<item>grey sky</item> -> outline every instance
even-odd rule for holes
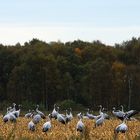
[[[60,40],[63,41],[70,41],[80,39],[88,41],[92,41],[97,39],[107,44],[121,43],[124,40],[130,39],[132,36],[138,37],[140,32],[140,0],[72,0],[68,1],[64,0],[14,0],[3,0],[5,1],[0,0],[0,43],[7,44],[14,44],[18,42],[23,43],[34,38],[38,38],[47,42]]]

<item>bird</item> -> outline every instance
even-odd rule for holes
[[[39,106],[40,105],[37,105],[36,110],[37,113],[40,114],[41,118],[45,119],[46,118],[43,112],[42,112],[38,110]]]
[[[123,120],[124,120],[125,114],[125,113],[119,110],[120,111],[115,111],[115,107],[113,107],[113,112],[112,110],[113,115],[117,117],[118,119]]]
[[[17,119],[19,117],[21,109],[20,110],[21,105],[18,105],[18,107],[19,109],[12,112],[15,116]]]
[[[54,108],[51,114],[51,117],[57,119],[57,115],[58,113],[56,109],[56,104],[54,104]]]
[[[68,111],[66,109],[66,116],[65,114],[66,123],[70,122],[73,118],[73,116],[71,112],[70,111],[68,115]]]
[[[122,105],[121,106],[121,112],[120,110],[116,112],[114,111],[113,112],[115,116],[121,120],[124,120],[124,118],[128,120],[131,120],[131,117],[139,113],[139,112],[135,110],[131,110],[127,112],[124,112],[124,109]],[[113,109],[115,110],[115,108]]]
[[[121,111],[124,112],[124,108],[122,104],[121,107]]]
[[[93,116],[95,120],[99,120],[97,119],[101,118],[101,115],[97,115],[96,117],[95,115]]]
[[[89,119],[89,117],[85,115],[80,112],[80,113],[77,114],[77,118],[80,119],[82,117],[84,119]]]
[[[61,122],[62,124],[66,124],[66,118],[63,116],[61,116],[63,115],[58,113],[57,116],[57,121]]]
[[[28,129],[32,131],[35,131],[35,125],[33,121],[30,121],[28,124]]]
[[[35,110],[32,110],[32,111],[31,117],[32,119],[35,114],[36,113]]]
[[[13,103],[13,109],[11,106],[10,112],[16,111],[16,103]]]
[[[118,132],[124,133],[128,130],[128,126],[125,124],[125,120],[127,119],[124,119],[122,123],[116,127],[114,131],[116,132],[114,133],[120,133]]]
[[[103,112],[104,116],[104,118],[109,120],[110,118],[110,117],[107,113]],[[105,108],[102,108],[102,111],[105,111]]]
[[[125,111],[125,116],[127,120],[131,120],[131,117],[139,113],[137,110],[130,110],[126,112]],[[124,109],[122,105],[121,104],[122,112],[124,112]]]
[[[77,114],[77,118],[80,119],[82,114],[81,113],[81,112]]]
[[[103,115],[102,109],[103,109],[102,105],[99,105],[99,115],[97,115],[95,116],[94,114],[94,119],[97,120],[100,118],[101,118],[102,113]]]
[[[25,115],[26,118],[30,118],[32,115],[32,113],[30,109],[29,108],[29,112],[26,114]]]
[[[87,110],[86,116],[90,119],[94,119],[94,115],[90,114],[89,111],[89,107]]]
[[[95,120],[95,121],[99,119],[100,118],[101,118],[102,113],[103,115],[102,109],[102,105],[99,105],[99,115],[93,115],[93,117]]]
[[[33,121],[32,119],[33,123],[35,123],[36,124],[40,122],[41,118],[41,115],[39,114],[37,114],[33,116]]]
[[[9,120],[12,122],[16,122],[16,116],[11,112],[7,113],[9,114]]]
[[[101,112],[100,116],[101,114],[101,117],[95,121],[95,127],[102,125],[105,119],[104,117],[104,113]]]
[[[85,126],[82,121],[82,116],[81,116],[76,126],[76,130],[80,132],[84,132]]]
[[[70,108],[69,115],[71,118],[72,119],[73,119],[72,110],[72,108]]]
[[[48,115],[48,118],[49,120],[43,124],[43,129],[42,130],[43,132],[47,132],[51,127],[51,121]]]
[[[6,114],[10,113],[9,112],[9,107],[7,107],[7,113]]]
[[[101,116],[102,112],[102,107],[103,109],[102,105],[99,105],[100,110],[99,108],[99,113]]]
[[[59,107],[57,107],[57,121],[63,123],[61,124],[66,124],[67,123],[66,120],[66,116],[64,114],[60,114],[59,111]]]
[[[108,114],[104,113],[104,118],[108,120],[110,119],[110,116]]]
[[[7,109],[10,111],[7,112],[13,112],[13,108],[11,106]]]
[[[11,107],[9,107],[8,106],[6,115],[4,115],[3,120],[5,123],[9,121],[14,122],[16,122],[16,116],[15,118],[14,113],[13,115],[11,111],[10,113]]]
[[[139,113],[139,112],[135,110],[131,110],[125,113],[125,117],[130,120],[131,120],[131,117]]]
[[[11,115],[8,114],[4,115],[3,120],[5,123],[9,121],[10,120],[10,116]]]

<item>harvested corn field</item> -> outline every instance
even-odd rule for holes
[[[11,139],[12,140],[20,140],[18,139],[25,140],[45,140],[43,139],[53,140],[57,139],[62,140],[79,140],[83,139],[90,140],[111,140],[115,139],[124,140],[129,139],[127,140],[132,140],[136,139],[136,140],[140,139],[140,120],[128,121],[126,123],[128,127],[128,131],[124,134],[125,133],[114,134],[114,129],[122,122],[119,120],[115,119],[105,120],[105,121],[102,126],[96,127],[95,129],[95,121],[93,120],[86,119],[82,119],[83,124],[84,122],[85,128],[83,133],[81,133],[76,131],[76,127],[78,120],[75,116],[72,121],[67,124],[63,124],[54,119],[51,120],[51,124],[52,126],[50,130],[46,132],[42,132],[42,129],[43,125],[46,121],[47,120],[43,119],[36,125],[35,126],[35,131],[31,132],[28,128],[28,123],[32,120],[24,117],[19,117],[15,123],[13,123],[9,121],[5,123],[4,123],[1,115],[0,122],[0,139],[7,140]]]

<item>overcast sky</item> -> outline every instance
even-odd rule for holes
[[[33,38],[37,38],[48,42],[60,40],[65,42],[74,40],[79,39],[87,41],[99,40],[104,43],[112,45],[115,43],[120,43],[124,40],[127,40],[134,36],[139,38],[140,34],[140,0],[0,0],[0,43],[7,44],[14,44],[18,42],[22,44],[26,41],[28,41]]]

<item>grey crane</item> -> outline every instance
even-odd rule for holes
[[[56,108],[56,104],[54,104],[54,108],[51,114],[51,118],[53,118],[57,119],[57,116],[58,112]]]
[[[113,115],[117,117],[118,119],[123,120],[124,120],[125,114],[125,113],[119,110],[120,111],[115,111],[115,107],[113,107],[113,112],[112,110]]]
[[[80,132],[84,132],[85,126],[83,122],[82,121],[82,116],[81,116],[79,121],[78,122],[76,126],[76,130]]]
[[[118,132],[125,133],[128,129],[128,127],[125,122],[125,118],[122,123],[115,128],[115,133],[120,133]]]
[[[41,119],[41,115],[39,114],[37,114],[33,116],[33,123],[35,123],[35,124],[39,123]]]
[[[35,125],[33,121],[30,121],[28,124],[28,129],[32,131],[35,131]]]
[[[47,123],[46,121],[43,125],[43,129],[42,130],[43,132],[47,132],[51,127],[51,121],[49,117],[48,118]]]
[[[32,115],[32,113],[30,109],[29,108],[29,112],[25,114],[26,119],[27,118],[30,118]]]
[[[37,105],[36,110],[36,111],[41,117],[41,118],[45,119],[46,118],[44,113],[40,111],[39,110],[39,105]]]
[[[95,121],[95,127],[102,125],[104,121],[105,120],[104,115],[103,113],[99,114],[101,115],[101,117]]]

